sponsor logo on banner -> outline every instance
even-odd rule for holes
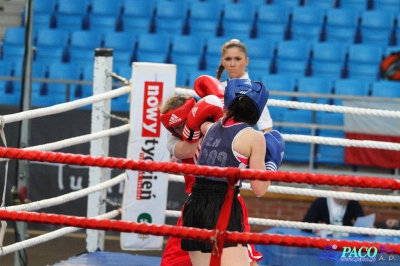
[[[142,133],[142,137],[160,137],[160,127],[161,125],[159,108],[162,102],[163,88],[163,83],[159,82],[145,82],[144,85],[143,111],[143,120]]]

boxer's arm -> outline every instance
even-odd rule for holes
[[[198,144],[198,142],[192,143],[186,142],[174,136],[170,136],[167,142],[167,148],[170,153],[174,156],[179,159],[183,159],[190,158],[194,156],[196,152]]]

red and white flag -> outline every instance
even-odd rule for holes
[[[344,119],[345,135],[346,139],[365,140],[382,141],[389,142],[400,143],[400,118],[394,118],[371,115],[345,114]],[[372,166],[393,169],[400,168],[400,151],[387,150],[381,149],[347,147],[345,147],[345,163],[355,165]],[[363,108],[378,109],[396,111],[400,111],[400,102],[381,101],[371,102],[373,101],[351,100],[343,100],[343,106]]]

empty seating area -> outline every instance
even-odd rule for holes
[[[270,90],[287,93],[272,98],[308,102],[342,104],[339,100],[333,101],[330,95],[377,97],[399,97],[400,83],[383,80],[380,75],[380,61],[392,52],[400,51],[400,2],[392,0],[120,0],[113,1],[98,0],[35,0],[33,33],[34,53],[34,66],[37,77],[73,79],[88,81],[92,79],[94,49],[98,47],[114,48],[114,71],[130,74],[131,61],[169,63],[177,65],[177,86],[191,87],[198,76],[205,74],[214,76],[220,61],[222,44],[235,37],[247,45],[250,62],[248,66],[250,77],[264,82]],[[9,76],[21,75],[20,69],[24,54],[24,23],[20,27],[8,28],[1,44],[0,75]],[[58,102],[83,97],[89,93],[87,86],[72,86],[68,88],[55,84],[40,84],[34,85],[33,100],[54,91],[57,96],[52,98]],[[313,123],[343,125],[343,118],[336,116],[317,117],[312,120],[310,113],[288,110],[279,112],[274,108],[269,108],[273,119],[278,122],[307,118],[304,124]],[[333,148],[321,145],[316,148],[316,163],[334,162],[343,164],[343,148]],[[14,95],[21,93],[21,86],[18,82],[0,81],[0,100],[4,94],[15,100],[20,99]],[[308,144],[295,144],[299,146],[287,150],[303,150],[305,154],[285,155],[286,160],[298,161],[306,159],[310,151]],[[322,136],[342,136],[343,131],[323,130],[315,132]],[[322,95],[317,99],[306,96],[295,97],[289,93],[316,93]],[[277,127],[284,133],[296,133],[299,129]],[[63,70],[59,73],[51,72],[55,67]],[[312,134],[304,129],[300,134]],[[120,112],[125,110],[113,104]],[[60,96],[68,91],[69,97]],[[333,153],[332,159],[326,154]],[[25,10],[20,14],[25,17]]]

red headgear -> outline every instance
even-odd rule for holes
[[[182,105],[163,114],[161,114],[161,121],[165,128],[169,131],[175,136],[179,138],[182,138],[182,136],[176,132],[173,128],[178,126],[187,120],[187,116],[190,111],[194,106],[196,102],[195,98],[190,98]]]

